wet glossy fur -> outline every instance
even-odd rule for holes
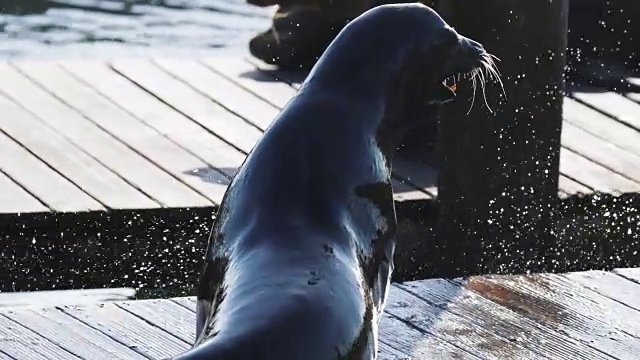
[[[393,154],[418,107],[426,109],[450,99],[453,94],[442,93],[441,81],[452,71],[466,71],[476,66],[481,46],[462,38],[429,8],[418,4],[381,6],[365,13],[346,27],[322,56],[296,96],[284,108],[244,162],[228,189],[214,225],[198,290],[197,325],[198,337],[194,348],[175,359],[254,359],[322,360],[341,359],[374,359],[377,349],[377,329],[389,286],[395,242],[396,221],[390,177]]]

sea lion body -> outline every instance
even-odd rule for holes
[[[374,359],[377,351],[377,326],[382,313],[393,268],[396,222],[391,181],[392,157],[417,108],[429,109],[453,98],[453,92],[440,84],[447,75],[476,68],[484,55],[480,45],[460,36],[429,8],[420,4],[383,5],[367,12],[345,27],[319,60],[298,92],[276,118],[246,159],[227,190],[213,228],[197,293],[197,339],[194,348],[174,359],[248,359],[326,360],[337,359]],[[447,58],[452,50],[461,61]],[[387,25],[392,32],[377,36]],[[457,47],[443,50],[437,46]]]

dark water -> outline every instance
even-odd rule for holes
[[[244,0],[0,0],[0,59],[25,57],[34,58],[53,58],[78,57],[103,58],[159,55],[184,56],[246,53],[247,41],[257,33],[265,30],[270,26],[272,9],[265,9],[247,5]]]

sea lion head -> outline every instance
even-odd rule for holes
[[[364,123],[376,131],[378,144],[387,158],[391,158],[407,133],[419,124],[433,123],[443,104],[456,99],[456,90],[467,83],[475,95],[476,85],[481,84],[483,91],[486,79],[493,79],[501,84],[492,55],[478,42],[461,35],[436,12],[427,6],[419,3],[381,5],[368,10],[345,26],[319,59],[307,77],[300,90],[332,95],[333,101],[341,101],[351,107],[357,107]]]
[[[436,12],[427,6],[419,3],[384,4],[372,8],[348,24],[334,40],[316,64],[307,78],[307,82],[316,86],[332,87],[335,92],[342,91],[352,98],[358,97],[372,107],[377,106],[387,120],[381,126],[402,128],[419,118],[423,118],[438,109],[439,105],[455,99],[457,87],[468,81],[475,90],[476,84],[484,85],[486,78],[499,79],[493,56],[484,49],[483,45],[460,34],[453,28]]]

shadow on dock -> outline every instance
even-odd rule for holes
[[[139,289],[174,289],[177,296],[187,292],[196,281],[211,225],[216,209],[211,207],[189,209],[121,210],[106,212],[13,214],[0,215],[3,249],[0,255],[0,291],[14,291],[116,287],[131,287]],[[547,263],[545,271],[560,272],[640,266],[640,194],[628,193],[618,196],[603,194],[576,195],[563,199],[558,211],[560,219],[558,226],[558,251]],[[437,218],[436,202],[429,200],[397,202],[397,213],[399,224],[398,243],[394,281],[402,281],[441,277],[448,278],[470,275],[468,269],[449,269],[445,259],[437,259],[433,247],[433,227]],[[527,264],[522,264],[519,256],[513,255],[514,271],[523,273],[527,272]]]

